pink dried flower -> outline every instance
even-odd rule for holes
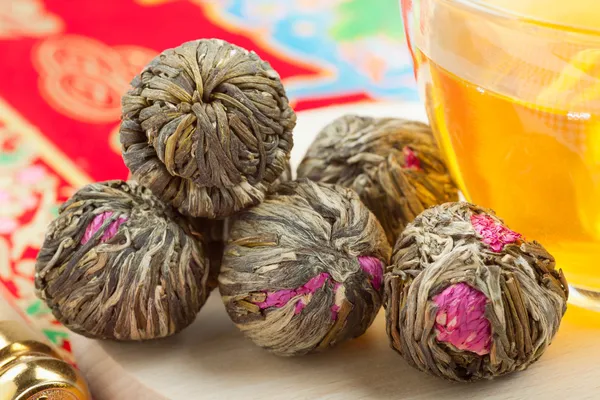
[[[403,149],[403,153],[405,158],[405,168],[409,168],[420,170],[421,168],[420,161],[412,149],[407,146],[406,145]]]
[[[500,252],[504,247],[507,244],[513,243],[521,239],[522,235],[513,231],[497,222],[490,216],[482,214],[475,214],[471,216],[471,222],[477,234],[482,237],[482,241],[490,246],[493,251]]]
[[[489,354],[491,342],[491,326],[489,321],[485,316],[485,307],[487,299],[484,294],[465,283],[460,283],[450,286],[432,299],[438,307],[435,321],[436,337],[438,341],[449,343],[458,349],[470,351],[480,355]]]
[[[376,290],[380,290],[382,285],[383,279],[383,264],[378,258],[370,256],[359,256],[358,259],[361,269],[370,276],[371,283]]]
[[[85,232],[81,240],[81,244],[87,243],[102,226],[104,222],[112,216],[113,212],[107,211],[97,215],[87,227]],[[105,242],[115,236],[119,228],[128,218],[124,216],[120,216],[117,220],[113,221],[106,229],[103,234],[101,238],[101,242]]]
[[[297,297],[315,293],[319,289],[323,287],[330,279],[330,275],[327,273],[321,273],[312,278],[305,284],[295,289],[283,289],[278,291],[267,293],[266,299],[262,302],[256,303],[260,309],[263,309],[273,307],[279,308],[284,306],[295,297]],[[295,306],[295,314],[299,314],[303,310],[306,305],[302,298],[298,298],[298,302]]]

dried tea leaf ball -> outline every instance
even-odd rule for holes
[[[526,240],[522,235],[509,229],[492,211],[467,203],[449,203],[427,209],[409,225],[395,244],[391,264],[385,273],[385,301],[387,330],[392,345],[413,367],[448,380],[465,381],[489,379],[526,368],[543,354],[557,331],[566,308],[568,288],[562,272],[555,269],[555,260],[538,242]]]
[[[203,39],[185,43],[177,48],[166,50],[149,63],[132,82],[132,87],[122,99],[122,121],[120,132],[124,160],[136,180],[153,191],[160,199],[175,206],[184,214],[197,217],[222,218],[262,201],[269,187],[281,174],[289,158],[296,117],[290,106],[278,74],[254,53],[218,39]]]
[[[230,241],[226,247],[219,282],[219,288],[228,313],[236,325],[256,344],[277,354],[286,356],[299,355],[322,350],[348,339],[362,335],[371,324],[380,308],[383,270],[388,261],[391,250],[381,227],[374,215],[365,207],[354,192],[340,186],[320,184],[305,180],[283,184],[260,205],[237,215],[232,225]]]
[[[383,227],[390,243],[393,244],[408,222],[412,221],[417,215],[430,206],[450,201],[458,201],[458,192],[449,175],[436,144],[430,127],[420,122],[394,118],[376,118],[348,115],[337,119],[328,125],[319,133],[298,169],[298,177],[305,177],[315,181],[338,184],[354,189],[368,208],[376,215]]]
[[[87,185],[77,192],[60,208],[59,216],[50,225],[36,263],[35,286],[38,297],[45,301],[57,319],[68,328],[87,337],[122,340],[143,340],[165,337],[180,331],[191,323],[204,303],[210,290],[209,281],[209,263],[200,239],[192,236],[194,230],[189,222],[159,200],[147,189],[132,181],[109,181]]]

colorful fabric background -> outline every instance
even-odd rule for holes
[[[36,254],[43,240],[46,226],[57,214],[58,207],[75,189],[88,182],[126,177],[127,172],[119,154],[118,133],[120,97],[137,71],[159,52],[189,40],[205,37],[218,37],[255,51],[279,72],[296,110],[361,101],[389,99],[411,101],[417,98],[397,0],[116,0],[112,1],[24,0],[0,0],[0,208],[0,293],[68,355],[70,351],[67,331],[54,320],[46,307],[33,294],[33,276]]]

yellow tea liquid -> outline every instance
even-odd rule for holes
[[[523,74],[518,63],[513,63],[503,73],[490,75],[484,67],[479,80],[471,68],[469,80],[460,76],[461,68],[454,68],[455,74],[417,50],[416,57],[420,85],[425,97],[430,119],[456,181],[469,201],[494,209],[512,229],[540,242],[555,256],[570,283],[580,287],[600,291],[600,85],[593,88],[593,80],[600,79],[600,52],[582,55],[574,50],[572,59],[565,60],[562,67],[544,78],[544,72]],[[510,96],[495,91],[496,87],[515,87]],[[583,85],[578,73],[587,74]],[[532,85],[521,81],[526,74]]]

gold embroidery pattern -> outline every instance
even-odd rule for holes
[[[127,90],[130,81],[140,69],[156,55],[155,51],[143,47],[127,45],[111,47],[92,38],[76,35],[59,35],[47,38],[33,50],[33,62],[40,75],[39,88],[43,98],[57,111],[76,120],[89,123],[105,123],[118,120],[120,115],[120,97]]]
[[[59,205],[71,195],[75,188],[90,182],[91,178],[81,170],[34,126],[4,100],[0,97],[0,299],[6,300],[17,310],[37,329],[42,332],[52,341],[67,360],[73,361],[68,340],[68,331],[54,319],[50,311],[41,300],[37,299],[34,293],[33,279],[35,260],[39,249],[43,241],[47,224],[57,215]]]
[[[75,189],[59,176],[43,158],[43,153],[51,149],[43,149],[45,142],[31,140],[32,131],[26,132],[31,127],[0,99],[0,188],[0,295],[19,309],[25,311],[25,317],[38,329],[46,334],[62,351],[70,361],[66,339],[68,335],[65,329],[57,323],[45,305],[34,296],[33,278],[36,255],[44,239],[46,227],[55,216],[59,206]],[[78,182],[83,174],[76,173],[72,175]]]
[[[46,11],[41,0],[2,0],[0,3],[0,39],[12,39],[26,37],[37,37],[57,33],[62,31],[64,25],[61,19],[57,16]]]

